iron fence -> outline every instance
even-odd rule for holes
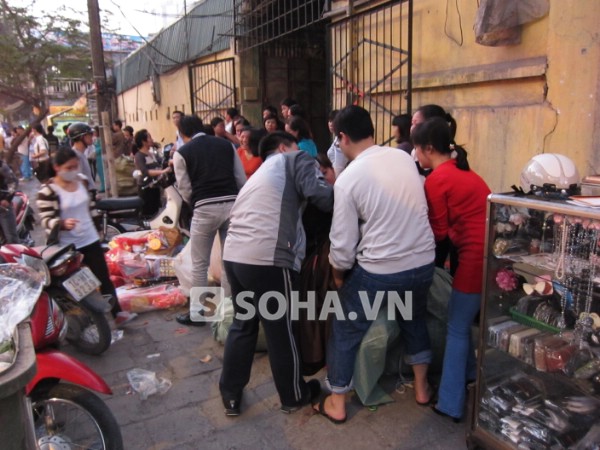
[[[218,61],[190,66],[190,80],[192,100],[192,112],[196,114],[206,123],[216,116],[224,117],[227,108],[236,107],[235,70],[234,58],[230,58]]]
[[[330,88],[331,93],[332,109],[339,109],[351,104],[362,106],[370,112],[374,123],[377,143],[387,144],[391,142],[391,121],[394,116],[403,112],[410,113],[411,105],[410,85],[411,73],[411,62],[410,55],[412,24],[412,0],[393,1],[334,23],[329,26],[331,83]]]

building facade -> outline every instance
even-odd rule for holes
[[[600,172],[599,133],[595,128],[599,113],[598,90],[600,83],[600,42],[599,35],[600,3],[569,0],[551,3],[544,0],[494,2],[514,6],[513,16],[519,17],[516,26],[500,28],[500,45],[483,45],[477,42],[474,26],[489,18],[487,2],[423,0],[419,1],[235,0],[221,1],[207,0],[155,38],[123,62],[117,70],[118,115],[135,129],[148,128],[157,141],[171,142],[175,134],[170,118],[172,110],[196,113],[206,120],[223,113],[228,106],[236,106],[255,124],[260,124],[260,112],[268,103],[277,106],[284,97],[294,97],[306,110],[319,148],[325,151],[330,137],[325,126],[328,111],[352,103],[367,107],[376,123],[377,143],[390,143],[391,119],[395,114],[413,111],[421,105],[435,102],[449,111],[458,121],[457,143],[466,146],[473,168],[483,176],[494,192],[506,191],[519,181],[520,170],[532,156],[542,153],[562,153],[573,159],[582,175]]]

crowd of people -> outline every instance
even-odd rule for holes
[[[289,414],[310,403],[317,412],[336,424],[346,422],[346,395],[352,388],[357,351],[372,320],[366,313],[362,291],[372,306],[379,292],[385,292],[383,307],[391,294],[412,298],[412,317],[406,318],[396,310],[396,319],[406,348],[404,360],[413,369],[415,402],[458,422],[464,414],[466,383],[475,378],[475,358],[469,329],[480,307],[487,185],[469,166],[465,149],[455,143],[456,120],[439,105],[424,105],[411,116],[404,113],[393,118],[392,129],[397,148],[376,145],[370,113],[357,105],[330,112],[327,122],[333,138],[328,149],[316,147],[304,109],[290,98],[282,100],[279,111],[270,105],[263,110],[261,126],[253,127],[234,107],[205,124],[196,116],[173,111],[175,142],[166,164],[157,160],[153,138],[146,128],[136,131],[116,119],[112,127],[115,156],[132,158],[139,173],[139,194],[144,201],[144,215],[156,214],[162,204],[160,188],[143,189],[146,180],[174,173],[181,196],[193,211],[190,233],[193,287],[208,287],[208,271],[215,235],[219,235],[224,269],[221,284],[227,297],[232,298],[235,315],[227,338],[219,387],[227,416],[241,415],[244,386],[248,383],[260,324],[264,328],[274,382],[281,401],[281,410]],[[40,218],[50,241],[76,245],[102,283],[102,292],[117,298],[106,269],[98,236],[92,223],[93,199],[89,190],[105,190],[98,131],[81,122],[66,127],[67,145],[35,126],[30,140],[19,146],[21,179],[29,179],[34,172],[42,184],[37,200]],[[318,380],[303,381],[303,356],[297,343],[298,332],[290,314],[293,294],[306,289],[303,261],[311,255],[324,253],[329,262],[325,283],[339,295],[344,316],[330,316],[323,337],[326,355],[319,368],[326,365],[328,395],[323,395]],[[448,300],[448,330],[441,382],[437,388],[427,373],[433,355],[425,321],[427,294],[437,266],[450,270],[454,276],[452,295]],[[263,310],[257,302],[267,292],[277,292],[287,305],[284,316],[273,317],[279,304],[275,298]],[[115,300],[112,313],[120,325],[134,318],[121,310]],[[176,317],[184,325],[202,325],[186,313]],[[255,307],[256,315],[245,316],[247,302]],[[253,293],[242,304],[241,293]],[[13,131],[15,136],[24,131],[18,126]]]
[[[243,391],[249,380],[259,323],[264,328],[273,377],[284,412],[292,412],[311,402],[315,410],[336,424],[346,421],[345,396],[352,388],[354,366],[360,342],[370,326],[359,292],[366,291],[371,302],[379,291],[394,292],[401,296],[411,291],[413,306],[411,319],[396,315],[406,348],[405,362],[413,368],[416,403],[458,422],[464,414],[466,384],[476,376],[470,328],[479,310],[481,285],[487,184],[469,168],[466,151],[455,143],[456,121],[439,105],[425,105],[412,115],[398,115],[392,122],[397,149],[375,145],[373,124],[367,111],[354,105],[329,114],[329,125],[333,139],[327,151],[318,151],[301,107],[288,98],[281,103],[281,119],[272,106],[264,109],[262,130],[252,128],[236,110],[228,111],[225,119],[215,118],[208,129],[194,116],[183,116],[179,128],[185,143],[175,157],[177,180],[184,180],[185,197],[195,209],[191,237],[194,286],[205,286],[211,245],[217,232],[220,236],[224,265],[223,285],[226,297],[231,296],[235,314],[225,346],[224,363],[219,385],[226,414],[232,417],[241,414]],[[315,207],[325,233],[333,284],[341,299],[345,321],[334,315],[326,341],[327,395],[322,395],[318,381],[303,381],[303,358],[288,308],[283,316],[273,319],[277,305],[269,302],[263,311],[258,302],[266,292],[278,292],[289,307],[305,276],[302,262],[308,253],[322,250],[308,247],[313,237]],[[425,321],[427,294],[437,265],[455,273],[452,294],[448,301],[449,319],[443,369],[439,388],[429,381],[428,368],[433,355]],[[237,296],[252,291],[250,300],[258,314],[244,318],[245,309]],[[177,318],[183,324],[194,325],[188,313]],[[246,159],[261,157],[255,168],[248,167]],[[248,144],[256,134],[263,136],[258,146]],[[221,141],[208,138],[212,131]]]

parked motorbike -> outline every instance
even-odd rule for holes
[[[15,215],[17,227],[17,234],[22,244],[29,246],[33,246],[34,242],[31,236],[31,231],[33,230],[35,221],[33,212],[27,194],[21,191],[12,191],[0,190],[0,194],[10,196]],[[0,242],[5,242],[1,230],[0,231]]]
[[[39,272],[47,274],[48,281],[45,287],[45,291],[60,307],[64,313],[68,326],[66,334],[66,340],[82,352],[93,355],[99,355],[109,348],[112,338],[110,326],[106,314],[111,308],[110,300],[98,292],[101,283],[88,267],[82,265],[83,256],[71,245],[63,247],[57,246],[41,247],[37,250],[18,244],[4,246],[0,248],[0,258],[6,262],[23,264]]]
[[[26,386],[25,392],[31,404],[36,444],[38,449],[72,449],[77,448],[111,450],[123,450],[122,436],[119,425],[107,405],[93,391],[111,396],[112,391],[105,381],[91,369],[73,357],[51,348],[59,342],[67,333],[67,323],[61,309],[47,293],[41,291],[42,286],[40,282],[38,292],[42,293],[36,299],[27,298],[27,304],[33,306],[30,316],[31,333],[36,355],[37,372],[33,378]],[[0,283],[0,297],[12,296],[10,298],[31,294],[31,289],[19,289],[19,285]],[[16,264],[0,264],[0,279],[14,278]],[[20,267],[29,271],[31,280],[41,278],[43,282],[48,283],[48,272],[40,276],[34,270]],[[23,299],[14,298],[14,304],[24,305]]]
[[[17,228],[17,233],[22,244],[28,246],[34,246],[34,241],[31,235],[31,231],[33,230],[35,221],[33,210],[30,204],[29,197],[23,191],[15,191],[12,202],[15,213]]]
[[[174,185],[175,179],[173,173],[152,179],[148,178],[144,181],[142,189],[158,186],[163,187],[166,200],[163,208],[155,217],[148,219],[143,217],[141,213],[143,202],[141,198],[137,196],[100,199],[96,203],[96,208],[100,214],[99,231],[102,243],[108,243],[113,237],[124,232],[157,229],[161,227],[178,228],[184,233],[188,232],[191,218],[191,214],[181,195]],[[164,154],[168,155],[172,144],[164,146]],[[134,171],[133,176],[140,176],[139,171]]]

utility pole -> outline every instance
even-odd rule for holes
[[[102,145],[102,159],[104,168],[105,184],[107,188],[107,192],[111,192],[112,197],[114,193],[108,188],[114,186],[109,183],[114,180],[114,165],[112,160],[108,162],[107,154],[107,147],[110,146],[112,151],[112,139],[107,140],[106,136],[111,136],[106,130],[110,130],[111,118],[111,103],[108,92],[102,40],[98,0],[87,0],[88,9],[90,36],[90,43],[92,62],[92,71],[96,97],[97,109],[97,120],[103,132],[100,133]]]

